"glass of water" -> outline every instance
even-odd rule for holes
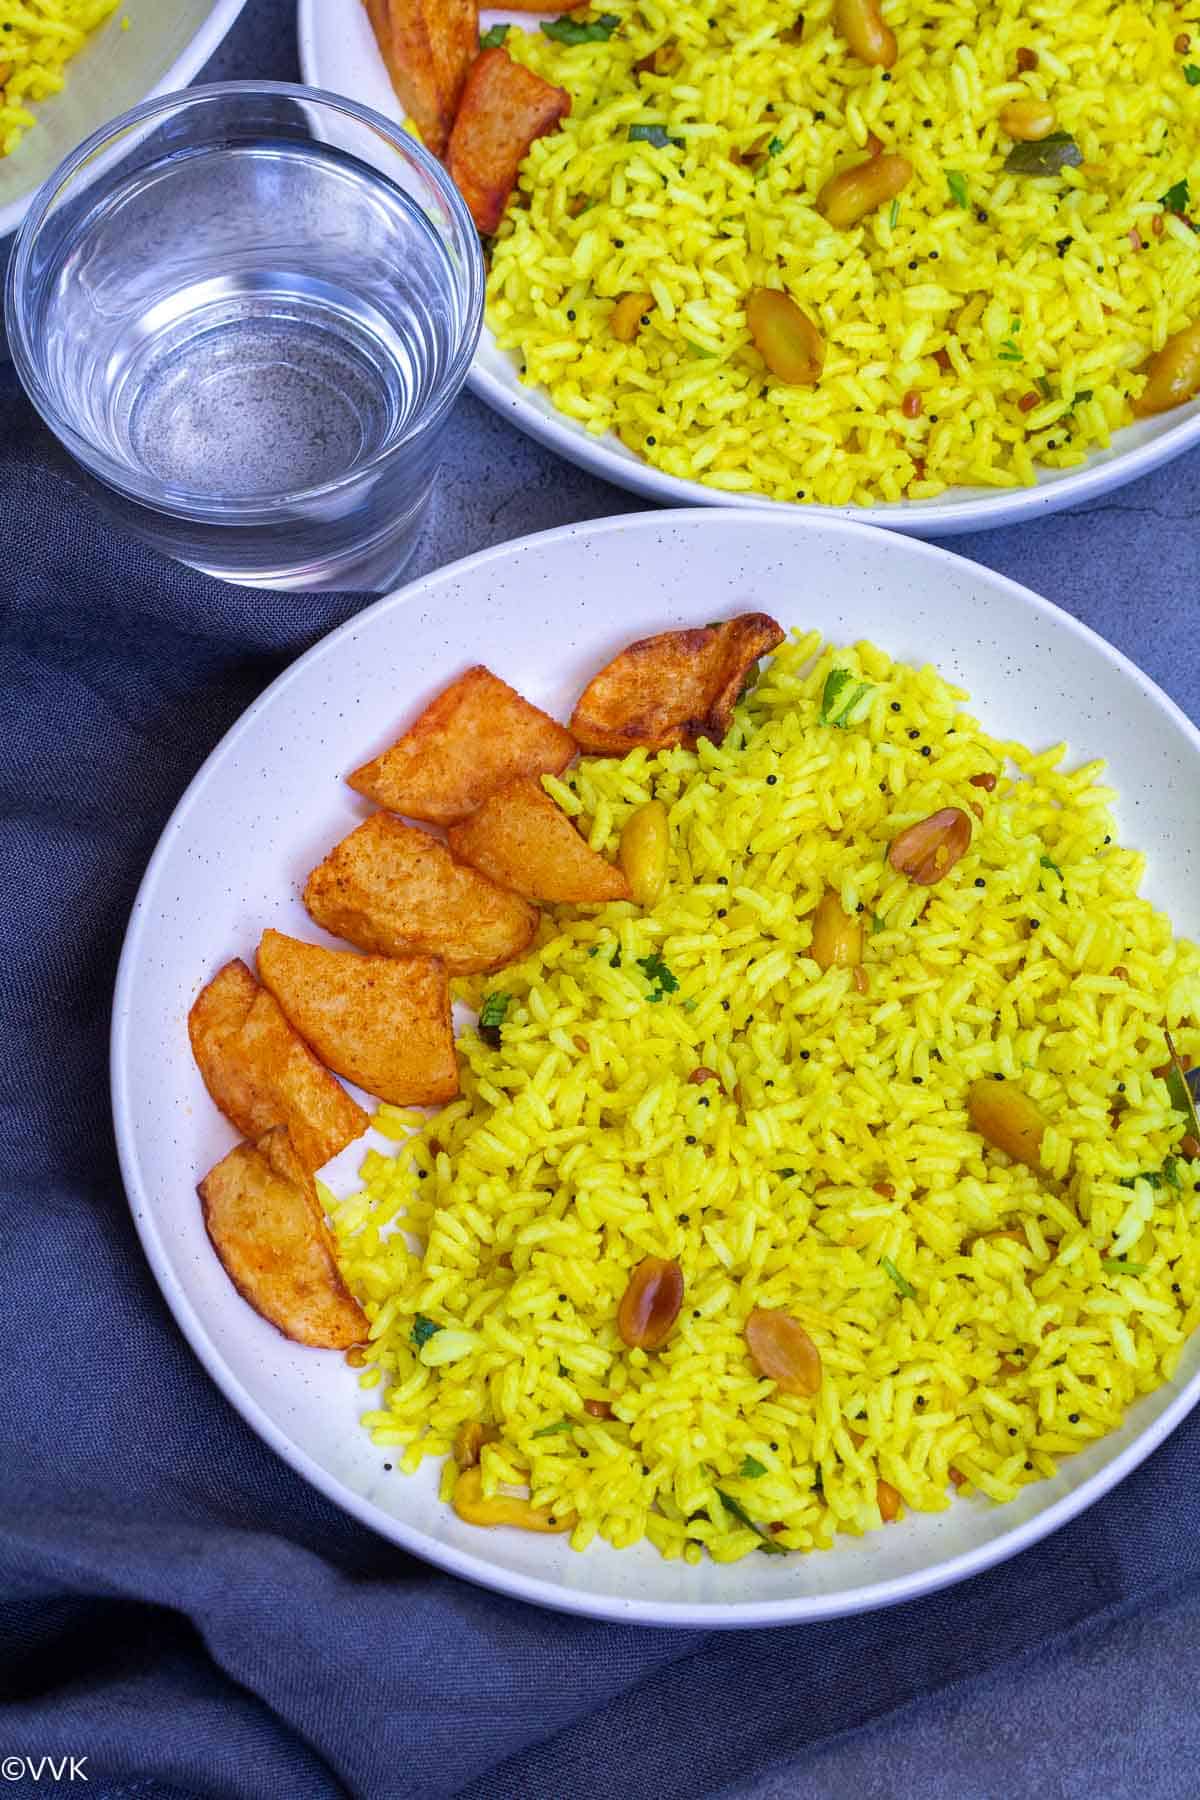
[[[81,466],[98,498],[121,523],[163,552],[226,580],[273,587],[386,589],[410,554],[434,483],[444,424],[468,371],[481,326],[485,272],[478,233],[450,178],[413,138],[367,108],[327,93],[284,84],[232,83],[170,95],[138,106],[82,144],[38,192],[16,241],[7,280],[7,324],[14,363],[34,406]]]

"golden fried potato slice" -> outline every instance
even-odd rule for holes
[[[367,12],[393,88],[426,145],[437,156],[443,155],[473,59],[478,51],[479,21],[477,0],[366,0]]]
[[[632,898],[628,882],[622,871],[590,848],[568,817],[533,780],[518,779],[488,798],[469,819],[450,828],[447,836],[454,854],[503,886],[530,899],[571,903],[593,904]]]
[[[189,1033],[193,1053],[209,1092],[218,1107],[243,1135],[256,1139],[276,1126],[285,1126],[304,1167],[314,1172],[368,1128],[368,1117],[321,1064],[289,1024],[275,1000],[258,983],[242,960],[234,960],[223,967],[197,998],[188,1016]]]
[[[572,108],[570,94],[512,60],[504,49],[496,48],[482,51],[471,68],[449,139],[446,160],[450,173],[463,196],[479,231],[487,237],[497,230],[516,181],[518,171],[533,141],[555,129]]]
[[[235,1287],[250,1305],[290,1340],[317,1348],[345,1349],[368,1338],[368,1321],[340,1275],[333,1246],[312,1179],[282,1126],[262,1136],[257,1146],[243,1142],[210,1171],[198,1187],[208,1236]]]
[[[439,825],[448,825],[468,816],[490,793],[516,777],[562,772],[576,753],[575,743],[566,729],[481,665],[465,672],[430,703],[406,734],[386,751],[347,777],[350,786],[385,809]]]
[[[385,813],[375,813],[339,844],[310,875],[302,898],[316,923],[364,950],[385,955],[417,954],[441,957],[450,975],[494,971],[522,954],[537,933],[538,911],[474,870],[457,864],[444,845],[431,835]]]
[[[392,957],[334,950],[300,941],[268,928],[256,953],[259,977],[289,1021],[329,1068],[381,1099],[400,1106],[440,1104],[459,1092],[447,976],[441,959],[425,956]]]
[[[770,616],[754,612],[700,629],[673,631],[632,643],[595,676],[583,692],[571,720],[571,732],[582,749],[596,754],[620,756],[638,745],[654,750],[681,744],[693,750],[701,737],[720,744],[729,728],[735,704],[755,663],[783,642],[785,633]]]

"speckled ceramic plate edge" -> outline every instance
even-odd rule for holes
[[[585,470],[661,504],[762,509],[765,505],[806,520],[849,519],[922,537],[943,537],[1030,521],[1100,499],[1179,456],[1200,441],[1200,400],[1174,413],[1130,424],[1114,434],[1113,448],[1095,452],[1082,467],[1065,472],[1044,470],[1034,486],[1014,489],[960,488],[933,500],[841,508],[769,500],[760,495],[730,494],[664,473],[631,453],[612,433],[598,438],[556,410],[544,394],[519,382],[516,356],[498,349],[486,324],[467,385],[481,400],[531,438]],[[387,117],[403,118],[372,36],[361,0],[298,0],[298,31],[301,65],[306,83],[362,100]],[[486,21],[508,17],[532,29],[529,14],[520,19],[499,9],[485,13]]]
[[[481,552],[372,605],[303,655],[260,696],[205,761],[165,827],[135,901],[119,966],[112,1019],[112,1093],[118,1149],[133,1216],[152,1269],[180,1327],[220,1389],[262,1439],[323,1494],[366,1525],[451,1573],[536,1604],[620,1622],[712,1629],[813,1621],[912,1600],[978,1573],[1060,1528],[1134,1469],[1196,1404],[1200,1389],[1195,1343],[1185,1359],[1193,1370],[1137,1404],[1120,1430],[1071,1460],[1053,1481],[1036,1484],[1008,1507],[969,1515],[986,1523],[984,1541],[897,1575],[767,1599],[724,1598],[730,1571],[702,1571],[709,1585],[703,1601],[655,1599],[650,1573],[659,1559],[601,1548],[561,1561],[561,1540],[538,1539],[519,1569],[501,1564],[499,1539],[525,1535],[497,1533],[478,1551],[468,1527],[461,1544],[417,1527],[351,1486],[298,1444],[214,1340],[213,1318],[196,1304],[165,1245],[175,1210],[188,1210],[197,1169],[171,1166],[171,1192],[154,1202],[145,1185],[146,1088],[134,1078],[135,1046],[154,1020],[159,998],[144,964],[163,909],[179,902],[166,888],[178,875],[179,850],[204,805],[234,805],[227,767],[243,752],[265,780],[280,778],[286,747],[274,744],[275,719],[296,692],[345,664],[355,644],[448,595],[460,596],[449,636],[504,666],[503,646],[487,642],[488,609],[507,578],[526,591],[528,568],[540,562],[597,582],[602,595],[637,586],[631,575],[656,553],[687,582],[688,601],[663,601],[671,616],[710,617],[715,595],[703,591],[724,545],[771,572],[795,566],[811,597],[775,607],[789,624],[831,609],[851,618],[873,582],[879,596],[948,592],[930,604],[946,618],[946,652],[952,659],[963,606],[974,605],[977,625],[994,619],[996,654],[1004,644],[1014,701],[1029,674],[1051,661],[1057,693],[1066,703],[1076,674],[1080,696],[1106,687],[1113,703],[1097,719],[1140,712],[1125,749],[1157,733],[1169,750],[1176,776],[1193,787],[1200,772],[1200,735],[1173,702],[1118,652],[1069,615],[1009,580],[938,549],[844,523],[807,528],[782,513],[698,511],[636,515],[567,527]],[[221,1300],[256,1381],[264,1359],[277,1358],[270,1403],[295,1384],[292,1352],[230,1290]],[[854,1546],[852,1567],[868,1573],[874,1556],[886,1559],[930,1525],[931,1515],[911,1515],[904,1525]],[[1191,893],[1196,848],[1161,828],[1145,842],[1152,859],[1166,851],[1176,878],[1174,902]],[[569,1579],[596,1557],[627,1565],[636,1578],[629,1593],[594,1591]],[[616,624],[577,594],[561,606],[563,634],[579,630],[610,643]],[[194,991],[205,965],[229,949],[201,921],[187,985]],[[797,1581],[833,1568],[838,1550],[793,1560]],[[181,1014],[168,1033],[175,1065],[190,1064]],[[851,583],[846,597],[811,599],[822,576]],[[340,1439],[364,1443],[349,1409],[336,1422]],[[361,748],[361,731],[348,725],[336,729],[348,756]],[[815,578],[804,566],[818,545],[826,563]],[[413,1485],[387,1488],[403,1512]],[[171,1070],[155,1061],[153,1082],[170,1088]],[[958,1503],[931,1524],[969,1516]],[[313,1404],[306,1386],[298,1397],[307,1414]],[[216,1265],[204,1244],[198,1260]],[[895,634],[909,629],[900,610]],[[953,590],[963,605],[947,611]]]

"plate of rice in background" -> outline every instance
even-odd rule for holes
[[[299,660],[257,701],[202,768],[165,830],[134,907],[113,1002],[113,1108],[125,1182],[149,1262],[185,1334],[232,1404],[295,1469],[363,1522],[445,1569],[526,1600],[615,1620],[713,1627],[799,1622],[906,1600],[977,1572],[1063,1524],[1141,1462],[1200,1397],[1200,1152],[1185,1065],[1200,1053],[1196,791],[1200,734],[1151,682],[1089,630],[1023,588],[939,550],[846,523],[696,508],[574,526],[486,551],[371,606]],[[440,807],[385,782],[437,783],[497,740],[446,731],[478,681],[492,710],[541,723],[521,818],[541,807],[571,868],[604,872],[610,899],[536,907],[519,941],[454,977],[457,1073],[431,1110],[385,1104],[352,1087],[362,1107],[314,1190],[331,1275],[352,1318],[339,1353],[293,1342],[264,1317],[249,1263],[239,1279],[213,1216],[212,1170],[253,1154],[213,1105],[188,1046],[200,991],[238,957],[287,1002],[264,953],[269,943],[392,950],[365,931],[346,846],[397,836],[450,863],[434,837],[363,798],[430,820]],[[455,878],[546,895],[537,828],[483,848],[495,794],[448,831]],[[664,679],[679,727],[628,750],[616,715],[636,697],[645,738]],[[404,1043],[411,1025],[386,1013],[374,1025]]]
[[[242,0],[173,0],[169,7],[136,0],[2,0],[0,20],[0,240],[17,231],[31,197],[70,151],[108,120],[151,96],[188,85],[214,53],[245,4]]]
[[[483,39],[570,96],[570,114],[533,143],[491,246],[487,322],[471,378],[474,392],[536,439],[595,473],[659,501],[692,504],[802,504],[927,536],[998,525],[1088,501],[1180,454],[1200,435],[1200,205],[1200,9],[1163,0],[1055,0],[1032,14],[997,3],[849,0],[692,0],[667,8],[651,0],[601,0],[557,18],[485,12]],[[300,0],[300,54],[307,81],[402,116],[361,0]]]

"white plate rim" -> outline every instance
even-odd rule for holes
[[[224,40],[246,4],[246,0],[215,0],[207,18],[190,40],[184,50],[140,98],[140,103],[177,89],[187,87]],[[19,228],[31,202],[49,177],[49,173],[30,186],[28,190],[0,210],[0,241],[9,236]],[[119,30],[119,20],[114,28]]]
[[[771,510],[810,521],[851,520],[918,537],[947,537],[1025,522],[1083,506],[1152,473],[1200,443],[1200,401],[1145,442],[1128,449],[1094,452],[1081,467],[1027,488],[1003,489],[967,500],[939,499],[842,508],[771,499],[764,495],[729,493],[660,471],[617,444],[592,436],[557,411],[541,409],[531,391],[509,388],[481,362],[478,350],[465,383],[472,393],[527,436],[587,472],[662,505]],[[297,0],[297,33],[303,81],[310,85],[337,91],[337,84],[316,55],[318,11],[333,5],[358,6],[363,0]],[[481,343],[491,339],[485,318]],[[493,10],[504,13],[503,0]]]
[[[477,575],[532,545],[617,535],[658,516],[641,512],[570,524],[496,545],[430,572],[362,609],[292,662],[251,704],[214,747],[183,793],[161,833],[135,896],[118,965],[110,1026],[111,1099],[119,1164],[134,1224],[162,1295],[189,1344],[226,1399],[264,1442],[322,1495],[358,1521],[418,1558],[486,1589],[554,1611],[617,1623],[704,1631],[789,1626],[860,1614],[919,1599],[989,1570],[1065,1526],[1135,1470],[1200,1402],[1200,1368],[1131,1443],[1084,1481],[1028,1520],[997,1537],[932,1566],[856,1588],[720,1607],[665,1601],[630,1600],[565,1589],[560,1584],[512,1571],[432,1539],[359,1496],[290,1440],[229,1370],[175,1274],[140,1185],[134,1103],[126,1073],[130,995],[156,873],[219,761],[250,732],[277,695],[316,661],[336,654],[342,642],[351,640],[365,617],[400,611],[419,590]],[[1179,727],[1200,759],[1200,731],[1164,691],[1123,653],[1073,615],[1007,576],[987,569],[988,580],[1009,591],[1014,600],[1078,638],[1142,690]],[[672,522],[720,530],[724,522],[719,508],[681,509]],[[912,553],[933,563],[967,561],[938,546],[913,542]],[[870,535],[871,527],[839,518],[825,528],[849,539]],[[795,528],[785,508],[758,509],[763,526]]]

